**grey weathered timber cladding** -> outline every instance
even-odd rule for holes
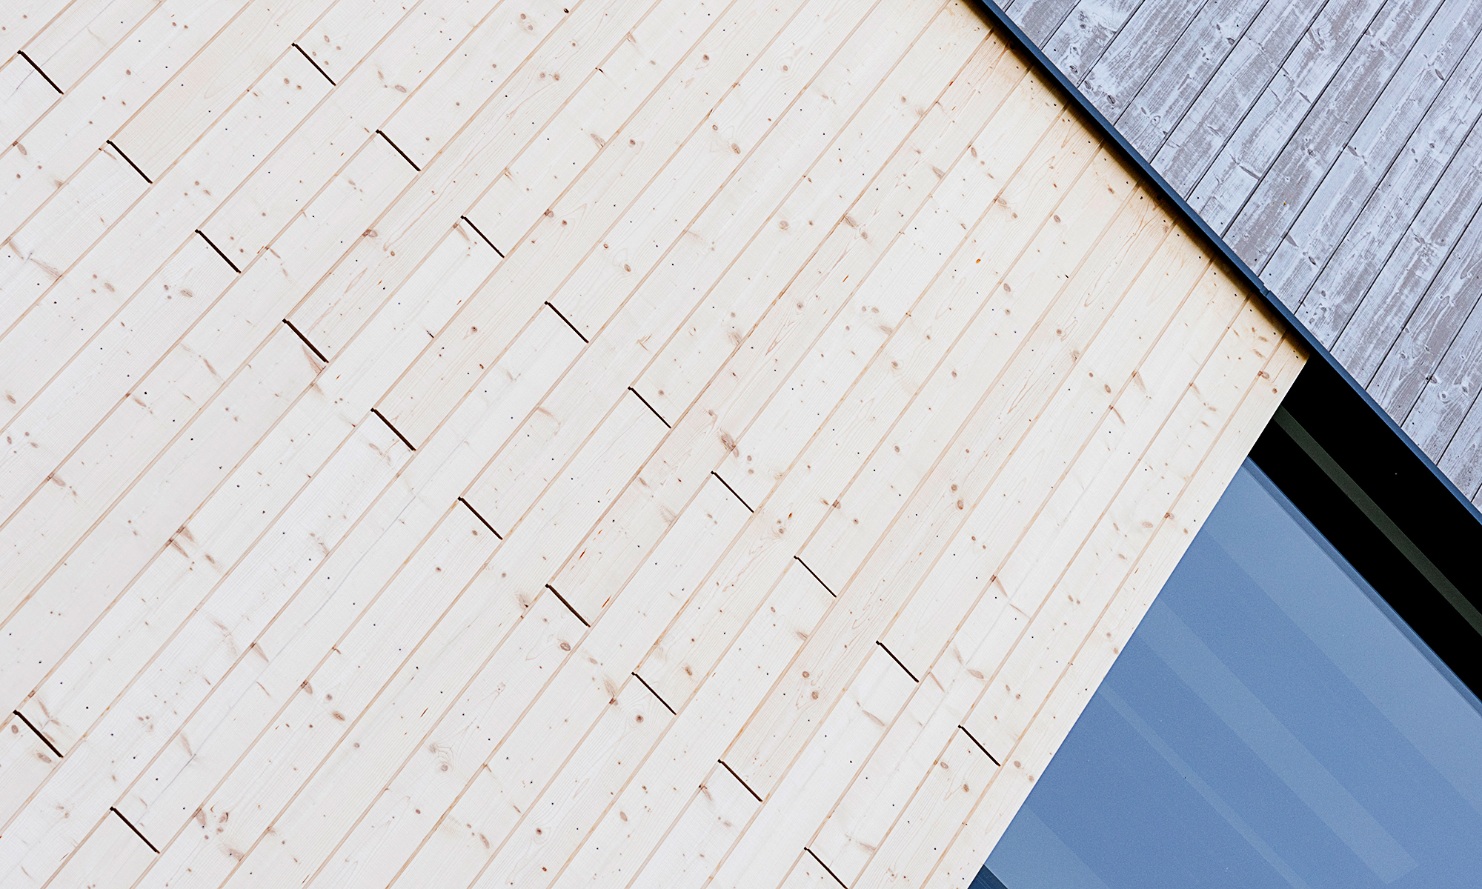
[[[1475,312],[1482,289],[1482,142],[1482,0],[1008,0],[1001,5],[1302,320],[1472,500],[1482,503],[1482,313]]]

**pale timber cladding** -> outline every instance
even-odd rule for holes
[[[1482,504],[1482,313],[1478,311],[1482,250],[1482,0],[1003,0],[1007,11],[1136,147],[1228,242],[1473,501]]]
[[[0,726],[0,881],[9,886],[877,885],[965,885],[1301,367],[1302,352],[962,0],[421,0],[417,3],[76,0],[7,5],[3,229],[3,682],[12,714]]]

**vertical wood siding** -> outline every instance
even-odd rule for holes
[[[1482,2],[1475,0],[1003,0],[1001,4],[1132,143],[1210,223],[1474,502],[1482,501],[1482,322],[1477,271],[1482,259],[1482,175]]]
[[[154,0],[8,5],[3,17],[6,148],[0,154],[0,577],[0,880],[6,887],[965,885],[1302,366],[1299,348],[962,0]]]

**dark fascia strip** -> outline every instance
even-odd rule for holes
[[[1406,497],[1381,504],[1402,514],[1396,519],[1418,538],[1404,516],[1415,516],[1424,528],[1440,527],[1454,537],[1459,529],[1470,540],[1482,541],[1482,512],[1473,504],[1346,370],[1295,314],[1268,289],[1258,276],[1149,163],[993,0],[970,0],[1015,50],[1032,60],[1033,67],[1054,84],[1068,101],[1128,165],[1138,170],[1147,184],[1185,225],[1197,232],[1243,283],[1256,292],[1267,308],[1281,319],[1312,355],[1297,384],[1342,406],[1341,414],[1329,408],[1323,423],[1335,433],[1373,443],[1385,437],[1397,445],[1379,441],[1391,456],[1384,471],[1400,480]]]

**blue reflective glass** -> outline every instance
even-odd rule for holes
[[[1472,889],[1482,885],[1482,707],[1257,467],[1247,461],[991,856],[974,887],[1018,889]]]

